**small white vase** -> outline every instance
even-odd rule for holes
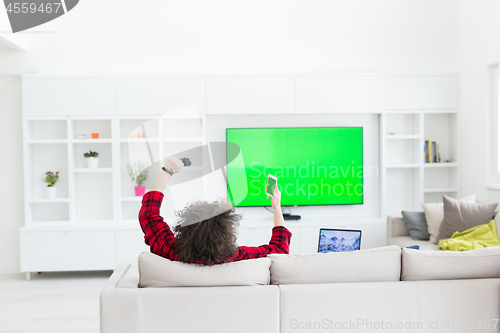
[[[51,187],[46,187],[45,190],[45,194],[47,198],[51,199],[55,199],[57,195],[57,187],[53,186]]]
[[[98,168],[99,162],[99,157],[88,157],[86,158],[88,167],[89,168],[93,169]]]

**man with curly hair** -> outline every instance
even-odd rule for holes
[[[280,205],[281,194],[276,186],[272,198],[272,206],[274,214],[274,224],[270,243],[256,247],[236,246],[236,235],[241,215],[237,214],[234,207],[226,200],[219,200],[212,203],[201,201],[190,204],[175,214],[180,219],[173,232],[160,215],[160,207],[164,196],[163,191],[169,179],[173,174],[181,171],[184,165],[180,159],[171,158],[166,161],[162,172],[153,185],[152,189],[143,196],[141,208],[139,214],[139,221],[145,236],[145,243],[150,246],[151,252],[170,260],[197,264],[210,265],[262,257],[272,253],[288,254],[291,236],[291,232],[286,228]]]

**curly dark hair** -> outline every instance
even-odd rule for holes
[[[235,255],[237,250],[236,240],[237,230],[242,215],[235,213],[235,209],[226,199],[220,199],[212,202],[200,201],[190,204],[183,209],[175,212],[175,214],[179,219],[173,230],[176,235],[176,241],[175,252],[178,257],[179,261],[187,263],[201,263],[205,265],[210,265],[224,263],[229,258]]]

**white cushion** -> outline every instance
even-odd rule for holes
[[[436,243],[439,232],[440,225],[444,218],[444,203],[428,203],[426,204],[422,204],[422,208],[423,207],[430,236],[429,242]],[[475,194],[459,199],[460,202],[471,203],[475,203],[476,196]]]
[[[414,245],[418,245],[420,250],[439,250],[439,249],[438,245],[434,244],[429,241],[419,240],[414,240],[409,236],[401,236],[399,237],[395,237],[388,239],[387,244],[390,245],[396,245],[400,247],[405,247]]]
[[[137,290],[139,315],[140,319],[140,327],[133,333],[271,333],[280,333],[280,305],[279,298],[280,294],[279,287],[270,285],[262,286],[197,287],[167,288],[142,288]],[[109,331],[101,333],[122,333],[122,331]]]
[[[430,280],[476,279],[479,278],[500,278],[500,247],[490,247],[466,251],[422,251],[404,248],[402,251],[402,269],[401,280],[407,281]]]
[[[400,281],[401,255],[401,249],[397,246],[387,246],[378,248],[348,252],[323,253],[299,255],[294,255],[272,254],[268,256],[272,259],[271,269],[271,284],[298,284],[321,283],[356,282]]]
[[[263,285],[269,284],[270,274],[269,268],[271,263],[270,258],[261,258],[245,260],[209,266],[198,265],[172,261],[152,253],[148,252],[144,252],[139,255],[138,261],[139,273],[139,284],[140,288],[157,287],[221,286],[240,286]]]
[[[380,322],[384,320],[384,323],[411,322],[418,309],[418,289],[415,282],[402,283],[398,281],[396,282],[312,284],[290,285],[280,285],[280,307],[281,333],[326,333],[345,332],[358,333],[377,332],[384,333],[417,332],[417,330],[397,330],[395,325],[390,329],[381,329]],[[364,323],[371,322],[371,327],[359,323],[362,319]],[[319,322],[322,326],[314,326]],[[378,326],[372,326],[376,321]]]

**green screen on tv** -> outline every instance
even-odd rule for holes
[[[281,192],[281,205],[340,205],[363,204],[363,127],[325,127],[323,128],[231,128],[226,130],[226,142],[238,145],[241,151],[241,158],[227,163],[228,197],[236,207],[271,206],[271,200],[264,194],[269,173],[278,178],[277,184]]]

